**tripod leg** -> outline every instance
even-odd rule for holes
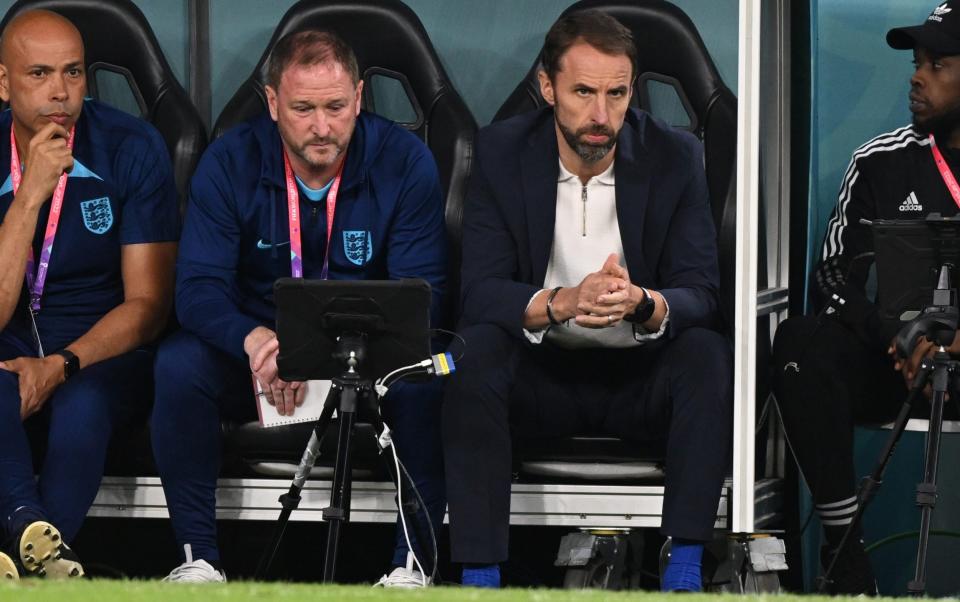
[[[323,439],[331,420],[333,412],[338,405],[339,389],[331,388],[324,406],[322,413],[314,425],[311,436],[302,456],[289,490],[279,498],[282,509],[270,543],[259,561],[255,574],[255,580],[262,580],[266,578],[284,535],[286,526],[293,511],[298,507],[301,500],[300,492],[314,465]]]
[[[938,363],[933,380],[934,388],[926,445],[923,480],[916,487],[916,504],[921,508],[921,523],[916,561],[915,577],[907,586],[908,592],[914,596],[923,596],[925,589],[925,581],[926,561],[932,516],[937,496],[937,478],[945,396],[949,379],[948,357],[945,352],[938,352],[935,358]]]
[[[858,507],[844,533],[823,575],[819,580],[818,593],[825,593],[827,587],[832,581],[833,572],[841,552],[845,547],[861,519],[867,507],[872,500],[882,483],[883,476],[888,465],[907,425],[913,405],[919,397],[928,382],[934,364],[929,360],[925,359],[921,364],[913,385],[895,420],[891,433],[884,445],[873,471],[861,481],[860,488],[858,492]]]
[[[336,462],[333,477],[330,506],[323,511],[323,518],[328,524],[326,551],[324,561],[323,582],[328,583],[333,581],[336,569],[340,535],[342,524],[349,521],[351,482],[350,447],[356,411],[358,391],[356,387],[348,385],[342,389],[339,419],[339,435]]]

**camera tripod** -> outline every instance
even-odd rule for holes
[[[867,506],[880,488],[885,470],[907,425],[913,407],[928,384],[932,385],[932,398],[925,453],[923,479],[916,487],[916,503],[922,513],[914,579],[906,587],[912,596],[922,596],[926,588],[926,565],[932,514],[937,498],[937,478],[944,409],[947,391],[960,372],[960,363],[952,359],[946,350],[953,342],[960,319],[956,290],[951,288],[951,265],[945,263],[941,268],[937,287],[933,295],[933,304],[927,307],[915,318],[900,330],[896,338],[897,354],[903,358],[910,358],[921,335],[925,337],[937,347],[933,357],[922,360],[907,397],[901,407],[890,434],[883,447],[874,470],[862,480],[858,492],[858,506],[819,584],[819,592],[824,592],[840,555],[862,517]]]
[[[378,411],[371,381],[359,377],[358,370],[366,355],[366,334],[352,333],[339,336],[333,356],[343,364],[344,372],[333,381],[320,416],[314,424],[310,437],[288,491],[279,498],[282,508],[271,542],[261,558],[254,578],[262,581],[267,575],[280,546],[292,512],[297,509],[302,498],[300,494],[320,453],[320,447],[336,410],[339,419],[337,448],[331,491],[330,505],[322,511],[323,519],[328,525],[322,580],[327,584],[334,580],[343,525],[349,521],[352,479],[351,474],[351,441],[358,416],[373,423],[378,442],[385,429]],[[400,510],[414,526],[415,535],[423,550],[430,540],[418,517],[418,509],[427,512],[417,493],[415,497],[408,494],[402,496],[404,502]],[[390,475],[399,492],[403,482],[392,461],[381,453]],[[434,557],[431,567],[424,567],[425,572],[437,565]]]

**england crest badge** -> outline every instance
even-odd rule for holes
[[[345,255],[350,262],[358,266],[362,265],[371,259],[373,254],[373,247],[372,236],[369,231],[355,230],[345,230],[343,233],[343,244]]]
[[[98,235],[106,233],[111,227],[114,220],[110,202],[108,197],[104,197],[81,202],[81,209],[85,227],[91,232]]]

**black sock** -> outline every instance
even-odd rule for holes
[[[820,518],[827,544],[831,549],[835,549],[840,543],[846,530],[858,508],[858,502],[856,496],[851,496],[842,500],[831,502],[815,504],[815,508]],[[859,541],[862,535],[858,525],[851,534],[849,542]]]

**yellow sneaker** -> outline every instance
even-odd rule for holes
[[[7,581],[19,581],[19,573],[15,564],[12,558],[6,554],[0,552],[0,582]]]

